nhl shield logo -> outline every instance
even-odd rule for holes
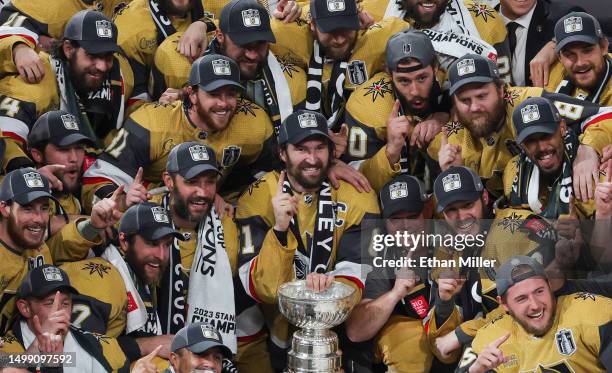
[[[63,281],[63,277],[59,269],[54,267],[47,267],[42,269],[46,281]]]
[[[79,129],[76,118],[71,114],[63,114],[65,115],[61,115],[61,119],[65,128],[69,130],[73,130],[78,131]]]
[[[569,329],[561,329],[556,333],[555,338],[555,342],[559,353],[567,356],[571,355],[575,352],[577,348],[573,335],[572,331]]]
[[[345,6],[345,1],[343,0],[327,0],[327,8],[329,12],[337,12],[344,11],[346,7]]]
[[[564,20],[564,30],[566,34],[582,31],[583,29],[582,17],[570,17]]]
[[[223,153],[222,162],[223,167],[229,167],[235,164],[238,160],[240,156],[241,152],[241,147],[235,145],[231,145],[223,149]]]
[[[209,339],[213,339],[215,340],[220,339],[219,334],[216,330],[212,329],[209,325],[203,324],[205,325],[201,325],[202,336],[205,338]]]
[[[368,80],[368,75],[365,62],[360,60],[355,60],[350,62],[347,66],[348,76],[350,82],[354,85],[358,85],[362,84]]]
[[[209,160],[209,155],[205,146],[201,145],[195,145],[188,148],[192,159],[193,160],[197,162],[201,161],[205,161]]]
[[[157,207],[152,207],[151,210],[153,217],[156,222],[165,223],[169,223],[169,219],[167,213],[164,208],[160,206],[155,206]]]
[[[476,71],[474,59],[464,59],[466,60],[459,61],[457,64],[457,71],[459,76],[462,76],[473,73]]]
[[[42,179],[40,174],[36,172],[30,172],[23,175],[27,186],[30,188],[42,188],[44,187],[44,183]]]
[[[401,198],[404,198],[408,196],[408,190],[407,183],[405,182],[396,182],[392,184],[391,184],[389,189],[390,193],[390,199],[393,200]]]
[[[298,119],[299,125],[302,128],[312,128],[317,127],[317,123],[315,115],[311,113],[304,113],[298,115]]]
[[[540,115],[539,110],[537,105],[526,105],[525,107],[521,109],[521,114],[523,123],[526,124],[537,120],[540,119]]]
[[[246,27],[256,27],[261,25],[261,21],[259,13],[260,12],[256,9],[249,9],[241,11],[243,21],[243,25]]]
[[[212,60],[213,72],[216,75],[231,75],[231,70],[229,61],[221,59]]]
[[[98,20],[100,21],[96,21],[96,31],[98,36],[104,38],[112,38],[112,25],[110,21],[104,20]]]
[[[462,188],[461,187],[461,180],[459,174],[454,173],[456,174],[450,174],[446,176],[442,179],[443,186],[444,192],[448,192]]]

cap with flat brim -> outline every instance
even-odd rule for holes
[[[599,37],[592,35],[573,35],[575,36],[570,36],[563,39],[555,45],[555,53],[559,53],[563,47],[570,43],[578,42],[582,42],[593,45],[599,43]]]
[[[120,52],[120,50],[118,46],[115,42],[111,41],[89,40],[78,40],[78,44],[86,50],[88,54],[95,55],[100,54]]]
[[[53,196],[49,192],[45,191],[37,190],[39,191],[33,191],[28,193],[24,193],[16,194],[13,199],[16,202],[21,205],[25,205],[29,204],[35,200],[41,198],[45,197],[53,200],[59,204],[59,201]]]
[[[143,229],[136,233],[142,236],[146,239],[150,241],[155,241],[160,239],[166,236],[171,235],[184,242],[185,237],[179,232],[167,226],[163,226],[153,229],[147,228],[149,229]]]
[[[241,90],[244,90],[244,87],[240,84],[234,81],[226,79],[219,79],[210,82],[206,84],[199,84],[199,85],[203,90],[207,92],[211,92],[217,89],[227,86],[233,86]]]
[[[463,79],[460,80],[450,87],[449,91],[449,95],[452,95],[458,90],[464,86],[468,84],[475,83],[490,83],[495,81],[495,79],[491,77],[487,76],[476,76],[472,77]]]
[[[328,17],[316,18],[315,23],[318,30],[325,33],[333,32],[335,30],[339,29],[343,29],[359,30],[360,26],[359,21],[357,14],[352,15],[334,16]]]
[[[438,200],[437,207],[437,212],[442,213],[444,209],[453,203],[458,202],[470,202],[475,201],[481,197],[483,192],[479,191],[465,191],[467,192],[454,193],[446,195],[447,198],[443,198]]]
[[[229,32],[228,34],[233,42],[238,45],[241,46],[254,42],[259,42],[264,41],[272,43],[276,42],[275,36],[271,30],[259,30],[261,31],[243,32],[245,31],[233,32]]]
[[[202,353],[214,347],[218,347],[226,358],[231,358],[232,354],[231,350],[223,344],[215,341],[209,340],[203,341],[190,346],[184,347],[192,352],[198,354]]]
[[[292,136],[288,137],[287,142],[288,143],[293,144],[297,144],[311,137],[317,136],[321,136],[326,138],[327,140],[331,141],[331,139],[328,134],[316,129],[310,129],[312,130],[305,131],[301,131],[296,133]]]
[[[73,133],[73,134],[63,137],[56,142],[52,141],[55,145],[62,147],[68,146],[74,144],[81,142],[86,142],[93,145],[93,141],[89,138],[83,134],[79,133]]]
[[[183,178],[187,179],[191,179],[205,172],[209,171],[213,171],[217,173],[220,173],[219,169],[213,165],[209,164],[198,164],[194,166],[186,169],[180,170],[178,172]]]
[[[518,134],[516,140],[518,144],[522,143],[530,136],[537,133],[554,134],[559,127],[559,123],[551,123],[552,126],[544,124],[531,126],[525,128]]]

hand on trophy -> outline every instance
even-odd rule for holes
[[[312,290],[316,292],[320,292],[325,290],[332,286],[335,280],[334,276],[318,273],[311,273],[306,276],[307,287]]]

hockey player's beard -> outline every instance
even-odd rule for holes
[[[110,71],[105,73],[101,72],[94,67],[89,69],[85,69],[81,71],[77,71],[77,53],[74,53],[69,59],[69,67],[71,80],[70,81],[79,96],[83,97],[87,97],[89,93],[94,92],[100,89],[106,80]],[[98,81],[88,78],[88,74],[93,74],[101,77]]]
[[[11,240],[16,246],[16,248],[24,250],[38,249],[43,244],[45,235],[44,232],[46,227],[35,224],[28,224],[21,227],[17,225],[15,217],[11,214],[7,220],[7,232]],[[26,237],[28,228],[35,228],[41,231],[40,238],[38,241],[28,240]]]
[[[162,13],[168,16],[176,16],[183,17],[190,11],[192,7],[191,2],[194,0],[189,0],[186,4],[182,4],[179,6],[175,5],[172,0],[162,0],[158,2],[159,6]]]
[[[470,133],[475,139],[488,137],[496,131],[505,115],[505,104],[503,98],[499,97],[498,102],[495,106],[495,109],[491,112],[483,112],[462,114],[461,112],[457,111],[458,118],[460,123],[469,130]]]
[[[547,313],[548,319],[545,324],[542,328],[538,328],[531,326],[528,322],[524,321],[527,316],[523,316],[519,317],[510,310],[508,312],[523,328],[526,332],[533,335],[537,337],[541,337],[547,333],[551,328],[555,318],[557,304],[553,295],[553,300],[551,309],[546,309],[543,311]]]
[[[415,28],[419,29],[430,28],[438,24],[443,13],[444,13],[448,0],[403,0],[401,2],[400,9],[406,10],[406,17],[415,20]],[[422,8],[422,4],[435,4],[435,11],[432,13],[420,13],[418,9]]]
[[[158,282],[168,266],[168,262],[159,261],[152,258],[140,257],[137,255],[135,245],[131,244],[126,251],[125,258],[129,266],[135,273],[136,277],[148,285],[152,285]],[[154,276],[150,276],[145,268],[149,264],[159,266],[153,270],[156,272]],[[146,268],[152,268],[150,266]]]
[[[191,222],[199,222],[205,218],[211,210],[209,209],[213,206],[214,200],[207,198],[190,198],[184,199],[179,193],[177,188],[172,192],[173,202],[173,213],[177,215],[181,219]],[[202,213],[196,214],[192,214],[189,209],[189,202],[205,202],[207,207]]]
[[[309,191],[318,190],[327,176],[329,168],[329,162],[325,163],[322,160],[313,165],[304,161],[297,165],[294,164],[288,156],[286,164],[288,174],[292,176],[297,183],[305,190]],[[304,170],[307,168],[319,168],[319,174],[316,178],[304,176]]]

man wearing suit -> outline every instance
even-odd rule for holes
[[[534,85],[530,76],[530,62],[546,44],[554,38],[554,26],[559,18],[571,11],[581,10],[581,8],[557,3],[551,4],[550,0],[530,0],[526,1],[512,0],[500,0],[500,4],[495,8],[502,14],[502,19],[508,30],[508,35],[512,56],[512,78],[515,86],[529,86]]]

